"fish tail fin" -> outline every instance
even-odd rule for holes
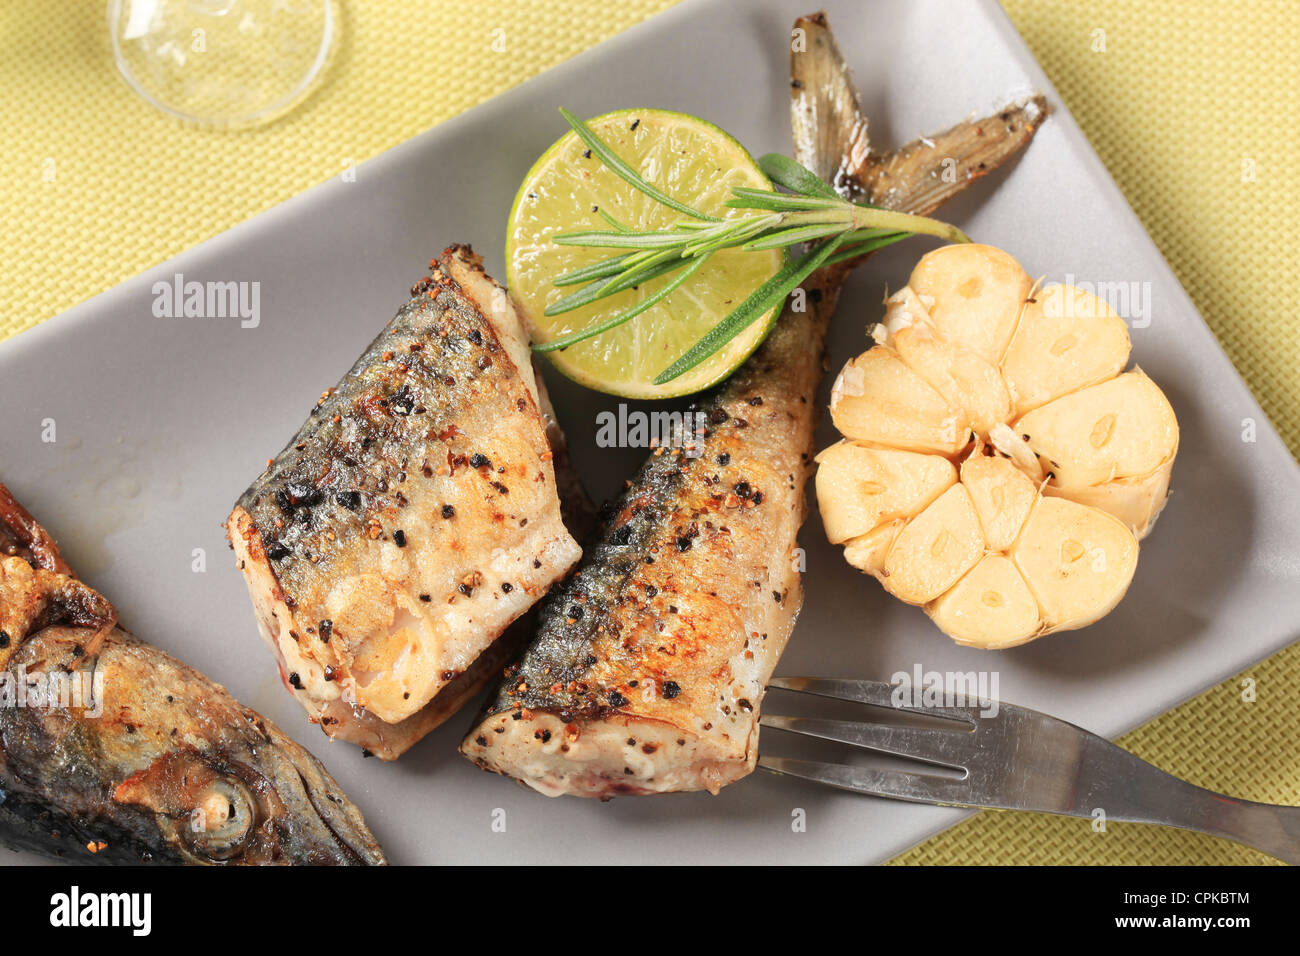
[[[831,185],[847,198],[857,198],[863,191],[860,176],[869,159],[868,121],[861,111],[859,97],[848,67],[839,49],[824,11],[796,18],[790,38],[791,112],[795,159]]]
[[[919,215],[928,215],[981,178],[1007,162],[1028,144],[1051,110],[1045,96],[1035,94],[1022,100],[1008,103],[996,112],[982,117],[972,117],[940,133],[920,138],[887,153],[872,155],[867,165],[855,171],[855,181],[860,183],[869,202]]]

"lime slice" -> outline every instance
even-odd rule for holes
[[[592,326],[632,307],[681,275],[678,271],[566,313],[547,317],[546,307],[581,287],[553,285],[558,276],[617,254],[618,250],[558,245],[551,241],[553,234],[590,229],[608,231],[611,225],[596,212],[597,207],[636,231],[664,229],[686,217],[638,191],[585,151],[582,141],[571,130],[544,153],[528,173],[516,197],[509,219],[506,252],[508,286],[536,344],[544,343]],[[608,393],[636,399],[665,398],[698,392],[725,378],[753,352],[771,329],[780,309],[762,316],[710,358],[670,382],[656,386],[653,380],[783,266],[784,251],[727,249],[715,253],[693,277],[663,300],[624,324],[561,351],[545,353],[561,372],[583,385]],[[689,115],[654,108],[613,111],[589,121],[587,126],[649,183],[703,214],[730,219],[748,212],[723,206],[735,186],[770,189],[772,185],[743,146],[719,127]]]

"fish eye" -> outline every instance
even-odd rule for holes
[[[196,853],[215,861],[229,860],[240,853],[248,842],[255,826],[255,806],[252,796],[242,782],[229,778],[221,777],[215,779],[200,793],[185,827],[187,841]]]

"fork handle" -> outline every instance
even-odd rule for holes
[[[1292,865],[1300,864],[1300,807],[1273,805],[1237,799],[1178,781],[1188,788],[1188,800],[1182,816],[1183,821],[1171,824],[1223,837],[1264,852]]]
[[[1156,824],[1194,830],[1225,838],[1257,849],[1290,864],[1300,864],[1300,807],[1265,804],[1231,797],[1199,787],[1173,776],[1109,742],[1097,737],[1089,737],[1093,760],[1084,760],[1099,769],[1107,765],[1114,770],[1115,754],[1101,751],[1108,749],[1119,750],[1131,763],[1128,774],[1110,775],[1107,783],[1093,790],[1089,798],[1095,800],[1094,806],[1111,807],[1116,811],[1106,813],[1112,819]]]

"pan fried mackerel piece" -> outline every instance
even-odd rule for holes
[[[579,570],[542,603],[535,642],[505,676],[487,714],[461,748],[484,767],[518,777],[544,793],[595,796],[720,788],[752,770],[758,702],[791,630],[802,599],[793,547],[803,516],[803,486],[811,442],[821,350],[806,337],[826,324],[811,315],[832,309],[836,290],[809,283],[811,311],[801,322],[788,315],[760,351],[718,392],[695,407],[709,424],[696,449],[670,448],[649,459],[632,486],[615,504]]]
[[[198,672],[117,627],[117,613],[105,598],[76,579],[47,534],[0,484],[0,842],[81,863],[129,863],[359,865],[385,862],[361,815],[318,761],[273,725]]]
[[[561,520],[555,473],[525,335],[503,289],[489,279],[469,247],[451,246],[412,290],[412,297],[333,390],[327,391],[293,440],[240,499],[227,522],[228,536],[250,589],[261,631],[276,653],[285,684],[329,735],[356,743],[392,760],[434,727],[496,670],[501,658],[475,662],[579,558],[580,550]]]
[[[849,264],[815,272],[805,283],[807,310],[787,309],[766,342],[731,379],[695,406],[709,424],[693,447],[660,449],[606,513],[601,531],[576,572],[540,604],[538,632],[522,657],[512,665],[460,749],[481,767],[515,777],[542,793],[601,797],[703,789],[713,792],[751,772],[757,758],[758,714],[765,688],[790,635],[802,600],[795,541],[805,513],[804,487],[810,463],[826,328]],[[910,146],[886,157],[871,156],[855,91],[823,14],[798,20],[807,37],[807,52],[791,54],[796,158],[848,195],[909,212],[928,213],[1027,144],[1045,111],[1039,100],[934,136],[942,150]],[[942,176],[947,161],[955,161],[956,176]]]

